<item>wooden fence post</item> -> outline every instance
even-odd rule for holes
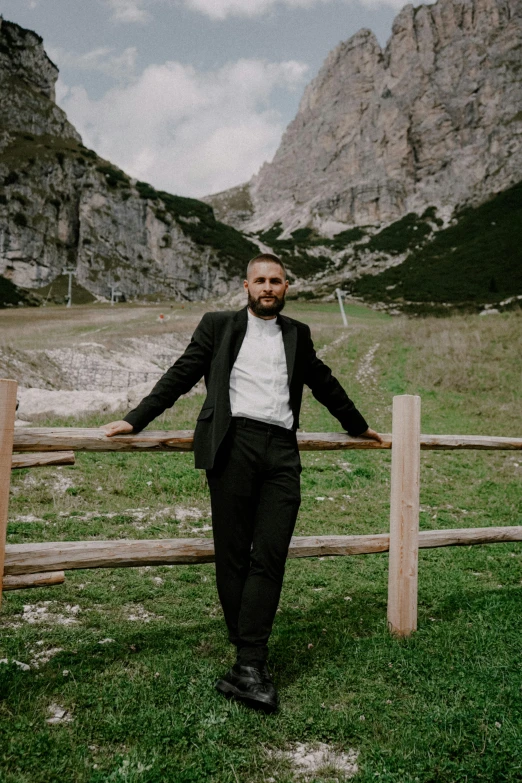
[[[392,450],[390,521],[389,573],[388,592],[388,628],[394,635],[407,636],[417,628],[417,593],[418,559],[420,447],[420,419],[421,401],[419,396],[409,395],[402,395],[393,397]]]
[[[4,570],[6,535],[12,460],[15,415],[16,411],[17,381],[0,379],[0,605],[2,596],[2,581]]]

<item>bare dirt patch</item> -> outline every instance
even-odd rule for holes
[[[287,750],[270,751],[271,759],[289,762],[293,769],[296,780],[309,781],[319,779],[333,783],[346,780],[355,776],[358,771],[357,758],[359,753],[351,748],[345,751],[337,750],[325,743],[297,743]],[[276,776],[270,780],[277,780]]]
[[[363,358],[362,358],[356,373],[356,379],[362,386],[373,387],[377,386],[377,372],[374,363],[375,354],[381,343],[375,343],[367,352]]]
[[[163,619],[163,616],[152,613],[147,610],[139,604],[125,607],[125,619],[132,622],[142,622],[147,623],[152,620]]]

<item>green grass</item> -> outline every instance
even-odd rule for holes
[[[520,617],[522,550],[520,543],[421,551],[419,559],[419,629],[409,640],[392,639],[386,629],[387,554],[289,561],[271,644],[271,662],[282,705],[276,716],[263,716],[221,699],[212,684],[232,660],[214,585],[212,565],[68,572],[64,586],[4,594],[0,656],[11,662],[0,666],[0,778],[8,783],[137,781],[147,783],[212,781],[216,783],[260,783],[272,778],[281,783],[295,780],[290,765],[272,759],[268,752],[299,742],[322,742],[359,751],[357,781],[397,783],[514,782],[522,778],[522,678]],[[336,306],[292,303],[287,312],[311,324],[316,344],[374,428],[390,432],[392,394],[421,393],[424,432],[520,435],[521,375],[521,315],[514,313],[485,319],[473,316],[419,320],[393,319],[355,306],[349,310],[349,328],[343,331]],[[209,502],[203,474],[193,469],[191,454],[78,454],[76,466],[13,473],[8,535],[9,542],[121,538],[208,536]],[[522,459],[514,452],[422,452],[421,529],[522,524]],[[390,458],[389,452],[303,452],[302,506],[296,531],[298,535],[383,532],[388,529]],[[153,424],[153,428],[191,428],[202,397],[185,398]],[[79,606],[76,625],[22,622],[23,605],[47,602],[50,611],[70,618],[70,607]],[[304,398],[302,425],[306,430],[340,431],[337,422],[307,393]],[[63,648],[37,670],[21,671],[11,660],[29,663],[37,652]],[[54,703],[70,709],[71,723],[47,725],[48,707]],[[375,343],[374,375],[359,384],[356,373]],[[141,608],[151,615],[148,622],[127,619]],[[200,519],[186,517],[186,509],[199,509]]]

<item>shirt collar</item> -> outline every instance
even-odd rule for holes
[[[248,316],[248,324],[249,328],[252,328],[259,333],[275,333],[280,331],[280,326],[277,321],[277,317],[272,319],[266,320],[258,317],[252,314],[248,308],[247,312]]]

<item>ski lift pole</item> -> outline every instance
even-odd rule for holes
[[[338,288],[337,287],[336,292],[337,296],[344,327],[348,326],[347,320],[344,308],[343,299],[342,301],[343,292]]]
[[[110,286],[111,294],[111,298],[110,302],[111,306],[114,306],[115,302],[119,300],[119,297],[121,297],[123,292],[116,289],[119,287],[115,284],[111,283],[108,285]]]
[[[71,268],[64,268],[62,273],[68,275],[68,286],[67,307],[71,307],[72,303],[72,276],[76,274],[76,270]]]

